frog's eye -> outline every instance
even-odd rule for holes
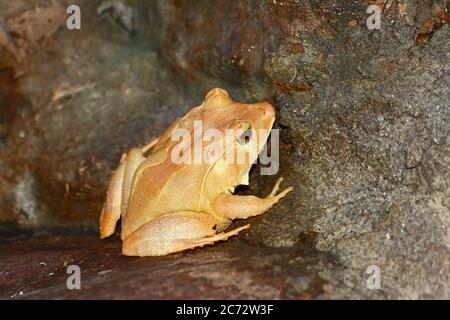
[[[252,128],[249,128],[242,133],[241,133],[237,139],[238,143],[242,145],[248,144],[251,140],[252,138],[253,132]]]

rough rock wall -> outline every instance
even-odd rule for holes
[[[0,4],[3,19],[0,27],[8,37],[1,37],[0,100],[0,219],[31,226],[82,226],[94,228],[102,204],[106,184],[122,152],[156,137],[172,120],[200,102],[207,89],[217,86],[227,89],[236,100],[248,101],[269,100],[276,106],[281,137],[280,175],[286,177],[286,185],[294,185],[295,192],[267,214],[252,220],[253,228],[244,241],[252,245],[296,252],[298,245],[305,244],[317,250],[330,253],[336,260],[328,266],[324,265],[319,274],[337,287],[325,297],[356,297],[449,298],[450,224],[450,54],[449,1],[272,1],[123,1],[135,14],[136,24],[132,30],[124,28],[123,18],[114,9],[100,17],[96,14],[99,1],[80,1],[83,15],[82,30],[68,32],[58,19],[52,24],[33,18],[40,31],[38,39],[30,38],[28,31],[15,30],[18,17],[32,18],[37,5],[18,0],[14,5]],[[365,290],[366,267],[376,264],[382,270],[383,291]],[[366,25],[368,6],[374,2],[382,8],[381,30],[369,30]],[[250,191],[259,194],[267,193],[276,178],[253,175]],[[57,0],[51,5],[41,0],[46,10],[65,8],[67,3]]]

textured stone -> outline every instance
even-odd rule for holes
[[[121,256],[119,239],[100,241],[93,235],[75,236],[65,235],[24,239],[10,243],[0,244],[0,299],[59,299],[63,298],[80,299],[120,299],[125,297],[131,299],[303,299],[320,298],[331,284],[320,276],[319,272],[333,266],[333,258],[329,255],[316,252],[306,246],[296,246],[294,250],[264,248],[251,246],[235,239],[220,245],[220,249],[213,247],[162,257],[139,258]],[[81,271],[81,290],[67,290],[66,280],[69,276],[66,272],[68,265],[78,265]]]
[[[253,102],[266,99],[276,106],[280,131],[280,173],[296,190],[266,214],[249,220],[253,228],[243,236],[210,248],[159,258],[138,259],[121,257],[118,239],[101,242],[90,236],[77,238],[78,245],[71,245],[72,238],[25,238],[0,252],[5,257],[8,283],[0,289],[3,298],[24,290],[24,297],[76,297],[76,293],[65,291],[63,269],[56,283],[51,279],[17,281],[29,271],[11,263],[16,251],[33,264],[47,254],[59,269],[65,259],[82,259],[89,288],[77,297],[123,297],[133,290],[136,298],[206,297],[206,287],[214,297],[257,298],[450,298],[450,252],[450,54],[449,1],[380,0],[382,19],[381,30],[368,30],[366,9],[373,1],[124,1],[136,16],[136,30],[124,29],[117,11],[96,16],[97,1],[80,1],[83,14],[83,29],[74,33],[53,25],[40,24],[38,41],[33,40],[16,52],[17,41],[5,41],[0,32],[0,57],[4,62],[0,69],[0,212],[0,233],[10,240],[20,229],[23,236],[66,231],[65,227],[94,230],[108,180],[123,151],[153,139],[178,116],[199,103],[207,90],[216,85],[227,89],[236,100]],[[260,175],[254,169],[250,187],[239,192],[266,195],[277,177]],[[34,7],[23,0],[0,11],[11,22],[16,17],[33,17]],[[381,290],[366,289],[367,269],[371,264],[381,267]],[[103,265],[95,258],[108,251],[114,258]],[[104,277],[124,285],[114,293]],[[26,250],[27,245],[33,248],[50,246],[47,252]],[[16,24],[0,24],[4,35]],[[230,286],[234,279],[241,279],[242,287]]]

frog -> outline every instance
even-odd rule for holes
[[[278,178],[269,195],[263,198],[252,195],[234,194],[238,185],[249,185],[250,170],[267,142],[275,120],[276,114],[274,107],[268,102],[254,103],[241,103],[233,101],[226,90],[219,88],[213,88],[208,92],[200,105],[193,108],[182,117],[178,119],[156,139],[141,147],[132,148],[121,157],[118,168],[114,171],[106,193],[106,199],[100,216],[99,227],[100,238],[104,239],[114,235],[117,223],[121,220],[122,254],[126,256],[161,256],[215,244],[220,241],[224,241],[250,228],[250,223],[227,231],[233,220],[242,220],[265,213],[290,192],[294,189],[290,186],[279,193],[282,177]],[[192,161],[196,144],[209,152],[208,161]],[[207,139],[203,136],[195,134],[195,128],[200,123],[205,131],[209,129],[217,133],[213,138]],[[194,132],[194,139],[179,139],[189,133],[191,137]],[[245,161],[237,161],[237,154],[244,155]]]

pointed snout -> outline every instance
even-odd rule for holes
[[[263,129],[270,130],[272,127],[275,120],[276,115],[274,107],[271,104],[267,103],[260,103],[255,105],[254,106],[254,110],[258,110],[254,114],[254,119],[253,123],[256,124],[257,129]]]

